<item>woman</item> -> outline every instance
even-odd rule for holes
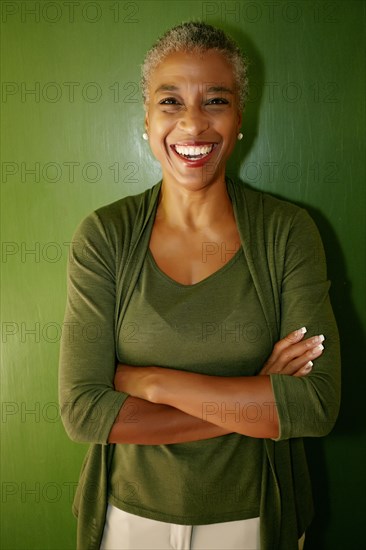
[[[75,329],[61,342],[60,395],[64,425],[72,440],[92,443],[85,459],[73,509],[78,518],[78,549],[186,549],[300,549],[312,515],[311,489],[301,437],[326,435],[334,425],[339,405],[339,355],[337,330],[329,301],[323,248],[316,228],[305,210],[262,193],[251,191],[225,177],[226,164],[240,133],[247,83],[245,61],[235,43],[221,31],[209,25],[190,22],[171,29],[152,48],[144,61],[142,83],[145,111],[145,137],[162,168],[162,181],[146,192],[103,207],[86,218],[76,231],[69,269],[68,301],[65,322]]]

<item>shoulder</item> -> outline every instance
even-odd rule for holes
[[[151,203],[157,196],[160,185],[160,181],[159,183],[148,189],[136,195],[130,195],[109,204],[101,207],[94,212],[103,223],[107,225],[114,224],[120,225],[121,224],[134,224],[139,213],[143,213],[148,210]]]
[[[303,224],[307,224],[312,221],[306,209],[288,201],[274,196],[266,192],[247,187],[245,184],[237,181],[231,181],[230,183],[233,196],[237,206],[238,214],[244,216],[246,212],[248,224],[253,227],[261,226],[264,232],[278,231],[280,229],[289,231],[293,225]]]
[[[265,258],[270,249],[279,260],[285,256],[285,251],[289,249],[306,250],[311,248],[319,250],[319,256],[323,255],[323,246],[317,226],[306,209],[290,202],[276,197],[268,193],[252,189],[239,182],[232,182],[229,192],[233,197],[235,204],[237,219],[243,239],[251,249],[253,254],[258,256],[261,249]]]
[[[136,226],[140,227],[143,223],[158,196],[160,186],[160,182],[150,188],[136,195],[129,195],[111,203],[103,206],[90,213],[82,220],[77,229],[76,233],[80,235],[101,238],[114,241],[123,238],[131,236]]]
[[[264,218],[272,218],[285,220],[289,220],[299,215],[301,216],[307,210],[287,200],[275,196],[267,192],[256,190],[243,186],[243,191],[248,208],[251,211],[255,211],[262,210]]]
[[[309,230],[317,232],[315,223],[308,212],[304,207],[300,206],[281,198],[276,197],[268,193],[261,192],[261,197],[263,212],[263,221],[267,234],[274,234],[279,241],[282,234],[284,240],[290,237],[293,232],[303,234],[305,237]]]

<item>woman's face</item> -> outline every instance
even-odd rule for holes
[[[241,116],[232,68],[224,56],[210,49],[201,55],[184,52],[177,52],[169,55],[152,73],[149,84],[149,102],[145,120],[151,148],[154,155],[161,164],[164,182],[177,184],[193,190],[202,188],[224,179],[226,163],[235,145],[241,122]]]

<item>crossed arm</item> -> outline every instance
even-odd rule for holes
[[[312,369],[312,361],[323,354],[322,337],[315,337],[304,339],[305,332],[300,329],[288,335],[276,344],[271,355],[260,372],[260,376],[244,377],[231,377],[211,376],[157,367],[133,367],[126,365],[118,365],[114,381],[115,389],[129,394],[116,419],[108,438],[108,443],[130,443],[151,445],[177,443],[211,438],[235,432],[251,437],[264,438],[277,438],[279,429],[277,413],[269,374],[275,373],[283,375],[299,377],[306,376]]]
[[[325,355],[317,342],[301,333],[293,333],[277,343],[258,376],[233,378],[202,375],[153,366],[133,367],[115,364],[115,331],[116,285],[114,235],[108,236],[100,219],[96,214],[86,218],[75,235],[69,263],[68,298],[64,324],[72,329],[71,333],[63,330],[60,353],[59,390],[62,419],[67,433],[73,441],[85,443],[130,443],[154,445],[200,440],[235,432],[254,437],[278,439],[327,435],[334,425],[339,410],[340,392],[340,360],[338,331],[329,299],[329,282],[326,277],[324,254],[318,233],[311,219],[302,211],[298,211],[287,231],[287,245],[283,271],[277,275],[281,277],[281,336],[305,322],[311,336],[323,329],[327,339],[327,349]],[[91,325],[100,329],[99,339],[85,337],[84,328]],[[316,360],[313,370],[304,369],[309,360]]]

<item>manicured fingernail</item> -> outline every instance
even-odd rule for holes
[[[324,349],[324,346],[321,344],[317,346],[312,350],[315,352],[316,352],[320,351]]]
[[[307,331],[306,327],[303,327],[297,330],[298,335],[299,334],[305,334]]]
[[[311,338],[309,342],[309,346],[314,345],[320,343],[322,343],[324,340],[325,339],[323,335],[319,335]]]
[[[313,362],[311,361],[310,361],[304,366],[304,370],[306,371],[310,371],[311,370],[313,366]]]

